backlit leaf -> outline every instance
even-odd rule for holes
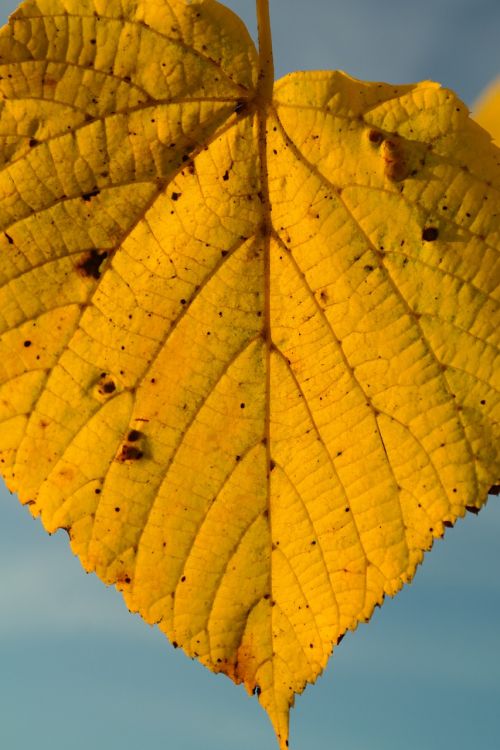
[[[363,83],[338,72],[293,73],[273,85],[266,3],[258,1],[262,45],[259,55],[241,22],[218,2],[173,0],[27,0],[0,34],[1,237],[0,454],[6,483],[50,531],[65,527],[85,569],[122,590],[129,608],[160,627],[176,646],[256,693],[271,717],[282,748],[287,745],[289,708],[297,694],[322,671],[337,640],[411,579],[425,552],[467,509],[477,513],[498,478],[498,281],[500,152],[452,93],[431,82],[405,86]]]
[[[474,118],[484,128],[489,131],[497,145],[500,144],[500,76],[491,84],[487,88],[474,107]]]

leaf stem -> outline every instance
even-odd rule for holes
[[[258,91],[261,97],[268,101],[272,100],[272,94],[274,82],[274,70],[271,27],[269,5],[269,0],[256,0],[259,43],[259,55],[260,65]]]

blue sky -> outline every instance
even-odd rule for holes
[[[273,731],[257,702],[222,676],[214,676],[170,646],[162,635],[127,612],[119,594],[83,572],[68,548],[66,535],[60,532],[50,539],[15,499],[2,490],[0,494],[0,747],[9,750],[105,750],[167,749],[172,750],[275,750]],[[418,573],[414,583],[377,611],[371,623],[346,637],[323,677],[300,698],[292,715],[292,750],[470,750],[493,750],[500,746],[500,581],[500,499],[494,497],[478,517],[469,516],[437,543]],[[500,72],[500,3],[496,0],[339,0],[272,0],[277,76],[295,69],[340,68],[359,78],[405,82],[431,77],[451,87],[470,105],[485,85]],[[254,3],[250,0],[233,0],[228,4],[253,26]],[[4,22],[17,3],[0,1],[0,21]]]

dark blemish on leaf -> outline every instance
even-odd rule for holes
[[[116,459],[121,462],[128,461],[135,461],[139,460],[144,456],[143,451],[136,447],[125,443],[122,447]]]
[[[173,201],[177,201],[181,196],[183,194],[176,192],[172,192],[171,197],[171,198]]]
[[[8,233],[4,232],[4,235],[10,245],[14,244],[14,242],[12,238]]]
[[[96,186],[92,191],[85,193],[81,196],[84,201],[89,202],[92,198],[98,196],[100,193],[100,191]]]
[[[185,582],[186,580],[186,576],[183,575],[180,580],[182,581],[180,582]]]
[[[222,177],[223,181],[228,181],[229,179],[229,172],[227,169]]]
[[[403,144],[399,140],[394,139],[384,141],[382,154],[385,165],[384,170],[386,177],[395,182],[400,182],[410,175],[410,171],[405,156]]]
[[[369,131],[368,136],[369,140],[371,143],[379,145],[384,139],[384,138],[383,134],[379,131],[373,129]]]
[[[23,346],[27,348],[31,346],[32,342],[30,340],[26,340],[23,342]]]
[[[95,494],[97,495],[101,494],[101,490],[100,488],[96,488],[94,491]]]
[[[86,257],[76,268],[84,277],[90,277],[96,280],[100,279],[101,274],[100,267],[105,259],[109,256],[106,251],[100,252],[96,249],[92,249]]]
[[[481,405],[485,405],[486,404],[486,400],[482,399],[480,402]]]
[[[437,228],[432,226],[428,226],[430,227],[425,227],[422,231],[422,239],[427,242],[431,242],[436,240],[439,236],[439,232]]]
[[[176,649],[178,648],[178,643],[176,641],[172,641],[172,646],[173,646],[175,650]]]
[[[364,269],[366,272],[370,272],[374,270],[374,267],[371,265],[366,265],[365,264]]]
[[[478,514],[480,509],[475,506],[467,505],[465,506],[467,512],[477,515]]]
[[[29,146],[32,148],[36,146],[41,142],[35,138],[30,138],[29,142]]]
[[[139,440],[143,435],[140,431],[133,429],[134,430],[130,430],[127,436],[127,440],[130,442],[135,442]]]
[[[107,381],[109,382],[105,382],[102,386],[102,389],[103,393],[108,394],[112,394],[116,389],[116,384],[112,381]]]
[[[240,455],[236,455],[235,457],[235,461],[238,462],[241,460],[241,456]]]
[[[246,405],[244,405],[246,404],[242,402],[241,404],[240,402],[240,409],[244,409]]]
[[[248,108],[248,104],[247,100],[243,99],[238,99],[234,110],[236,114],[240,115],[246,112],[247,108]]]
[[[444,521],[443,523],[446,528],[453,528],[454,524],[450,521]]]
[[[271,459],[269,463],[269,468],[270,472],[271,472],[275,469],[276,465],[275,461]]]
[[[114,509],[116,513],[119,513],[121,509],[119,508],[121,507],[115,507]]]

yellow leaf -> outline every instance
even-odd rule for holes
[[[175,646],[255,693],[272,720],[282,749],[288,744],[288,713],[295,696],[322,671],[337,640],[411,579],[425,552],[466,510],[477,511],[499,478],[497,349],[500,152],[452,93],[431,82],[404,86],[363,83],[338,72],[293,73],[274,84],[267,2],[257,0],[261,45],[258,53],[240,20],[214,0],[27,0],[0,34],[2,110],[1,230],[0,453],[6,483],[50,531],[65,527],[85,569],[122,590],[128,607],[161,628]]]
[[[500,76],[495,81],[488,86],[476,103],[474,110],[474,119],[491,134],[496,144],[500,146]]]

